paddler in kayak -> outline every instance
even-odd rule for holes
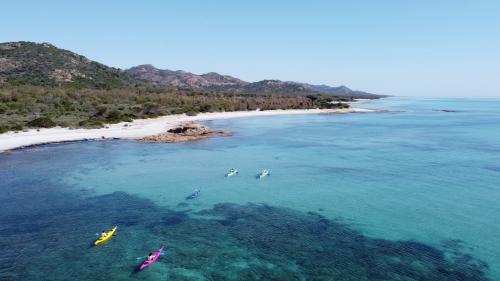
[[[144,262],[140,265],[139,270],[140,271],[141,271],[149,267],[155,263],[157,262],[160,257],[164,252],[164,247],[161,247],[158,251],[149,254]]]
[[[94,242],[94,246],[95,244],[96,246],[101,244],[104,243],[112,238],[115,234],[117,230],[117,226],[114,227],[114,228],[107,232],[106,231],[102,231],[101,235],[100,235],[99,239]]]

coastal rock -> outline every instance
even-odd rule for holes
[[[232,134],[230,132],[221,130],[215,131],[208,127],[195,122],[190,122],[186,123],[182,123],[174,128],[170,129],[165,133],[163,133],[156,135],[145,137],[139,140],[146,142],[157,143],[171,143],[193,141],[199,140],[207,138],[214,136],[229,136]]]

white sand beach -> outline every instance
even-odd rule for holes
[[[179,115],[171,115],[148,119],[138,119],[131,122],[126,122],[108,125],[104,128],[94,129],[74,129],[57,127],[45,129],[32,129],[21,132],[8,132],[0,135],[0,151],[5,151],[17,148],[34,145],[41,144],[74,141],[89,139],[117,138],[122,139],[137,139],[165,132],[183,122],[192,121],[202,121],[220,119],[239,118],[259,116],[293,115],[302,114],[348,113],[359,113],[376,112],[377,110],[354,108],[346,109],[317,109],[295,110],[246,111],[202,113],[195,116]]]

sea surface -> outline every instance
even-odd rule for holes
[[[428,99],[390,98],[354,105],[358,107],[387,109],[391,112],[376,113],[261,117],[208,121],[208,126],[232,131],[234,135],[185,144],[147,144],[131,141],[94,141],[32,147],[0,155],[0,280],[364,280],[500,280],[500,99]],[[145,256],[165,245],[166,252],[155,265],[141,272],[136,271]],[[98,234],[117,225],[117,236],[101,247],[91,246]],[[262,179],[255,178],[261,169],[269,169],[272,175]],[[230,167],[238,168],[240,174],[228,178],[224,176]],[[196,199],[186,199],[196,187],[202,190]]]

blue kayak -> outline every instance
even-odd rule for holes
[[[198,197],[201,191],[200,189],[195,189],[192,194],[186,197],[186,200],[194,199]]]

